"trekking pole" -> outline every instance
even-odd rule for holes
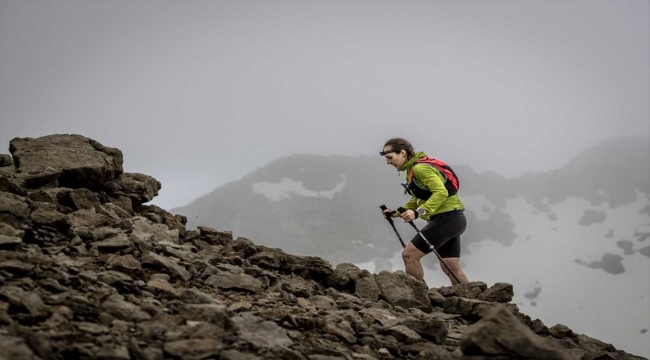
[[[420,236],[425,242],[429,248],[438,258],[440,261],[447,269],[452,275],[457,282],[460,283],[460,281],[457,277],[453,272],[443,260],[434,247],[424,236],[418,228],[412,221],[408,221],[408,222],[417,232]],[[397,209],[402,213],[406,210],[402,208],[401,208]]]
[[[382,210],[382,214],[384,214],[384,216],[388,222],[389,222],[398,238],[403,248],[406,248],[406,246],[403,241],[397,230],[391,217],[390,216],[390,215],[383,213],[383,211],[387,209],[388,208],[384,205],[381,205],[380,208]]]
[[[387,209],[386,205],[381,205],[380,208],[384,216],[391,225],[394,231],[403,247],[403,248],[407,248],[403,241],[396,228],[392,219],[389,214],[383,213],[383,211]],[[428,290],[428,285],[424,279],[422,279],[422,281],[427,288]]]

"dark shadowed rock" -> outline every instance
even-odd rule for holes
[[[52,183],[58,183],[60,187],[99,189],[114,178],[122,173],[123,156],[120,150],[104,146],[97,141],[78,135],[49,135],[44,137],[34,138],[15,138],[10,141],[10,148],[19,176],[26,181],[27,186],[33,188]]]
[[[392,273],[387,271],[383,271],[375,276],[375,280],[382,293],[382,298],[386,300],[389,304],[409,308],[418,308],[429,313],[432,309],[427,293],[427,289],[423,282],[419,281],[402,271],[397,271]]]
[[[164,271],[171,276],[186,281],[188,281],[192,276],[183,266],[179,265],[168,258],[164,256],[159,255],[153,252],[148,252],[142,259],[142,265],[145,266]]]
[[[432,288],[427,291],[427,294],[433,306],[441,306],[444,301],[446,297],[445,297],[437,290],[438,289]]]
[[[5,167],[0,169],[0,192],[6,192],[15,194],[21,196],[27,195],[26,182],[22,179],[15,176],[15,171],[8,172],[10,171],[3,171],[10,168]]]
[[[267,321],[257,316],[250,313],[242,313],[231,318],[238,332],[238,337],[256,347],[266,348],[281,347],[291,346],[294,342],[288,337],[286,331],[273,322]]]
[[[474,356],[470,359],[536,359],[579,360],[567,351],[536,335],[517,320],[510,309],[501,304],[495,304],[490,310],[486,312],[482,319],[465,332],[461,340],[460,347],[465,355]]]
[[[162,224],[166,225],[170,229],[177,229],[182,235],[185,231],[185,225],[187,221],[185,217],[178,215],[174,215],[159,207],[155,205],[142,205],[138,210],[140,214],[148,219],[153,222]]]
[[[461,297],[471,299],[476,299],[487,289],[487,285],[483,282],[470,282],[468,283],[463,283],[454,285],[453,288],[455,295]]]
[[[133,207],[137,207],[144,203],[151,201],[158,193],[162,186],[161,183],[151,176],[137,173],[123,173],[105,185],[104,190],[112,196],[117,197],[123,196],[131,199]]]
[[[83,210],[78,210],[66,215],[71,226],[71,227],[75,229],[80,228],[88,228],[88,229],[101,227],[117,223],[116,219],[110,217],[110,216],[96,212],[94,209],[89,210],[85,209],[81,209]]]
[[[381,296],[381,291],[376,282],[374,276],[367,276],[356,281],[355,288],[355,292],[359,297],[367,299],[375,302],[379,300]]]
[[[143,311],[138,305],[131,303],[127,301],[116,299],[112,299],[114,300],[109,300],[103,303],[102,306],[107,312],[116,317],[122,320],[129,321],[140,321],[150,319],[150,315]]]
[[[22,243],[22,239],[18,237],[2,235],[0,235],[0,249],[2,249],[15,248],[17,245]]]
[[[165,343],[164,350],[167,355],[176,358],[186,360],[198,360],[212,358],[219,354],[219,353],[223,347],[223,344],[213,339],[188,339],[184,340],[179,340]]]
[[[200,233],[200,239],[212,245],[226,245],[233,240],[233,236],[231,231],[218,231],[212,228],[205,226],[199,226],[198,229]]]
[[[331,276],[328,277],[327,281],[329,285],[339,290],[353,291],[355,287],[355,283],[362,277],[362,270],[357,267],[356,265],[348,263],[342,263],[338,264]]]
[[[489,288],[479,295],[477,299],[485,301],[503,303],[507,303],[511,301],[514,295],[514,292],[512,284],[504,283],[497,283]]]
[[[16,309],[15,311],[22,313],[26,313],[27,317],[31,320],[41,319],[49,315],[49,309],[43,302],[41,298],[36,292],[26,291],[19,287],[7,285],[0,287],[0,299],[7,301],[10,305]]]
[[[486,311],[493,307],[495,304],[490,302],[474,299],[470,299],[453,296],[445,299],[442,305],[446,313],[452,313],[476,319],[482,317]]]
[[[0,335],[0,349],[3,349],[0,352],[0,360],[40,360],[41,358],[36,355],[26,343],[24,338],[11,336],[7,337],[7,336]]]
[[[399,320],[397,324],[405,326],[419,334],[422,337],[437,344],[443,344],[448,333],[447,325],[445,321],[432,315],[422,314],[420,318],[412,317],[406,317]]]
[[[87,209],[88,210],[93,209],[98,210],[101,204],[99,197],[96,193],[84,188],[76,189],[67,192],[63,197],[62,202],[68,205],[75,210]]]
[[[5,192],[0,192],[0,221],[12,226],[12,227],[20,229],[23,221],[29,219],[30,209],[26,201],[26,198],[13,194]]]
[[[14,164],[12,157],[8,154],[0,154],[0,167],[13,166]]]
[[[251,276],[244,273],[239,273],[235,274],[228,272],[220,272],[210,276],[203,282],[207,285],[214,286],[218,288],[225,289],[243,290],[255,293],[262,293],[262,282]]]

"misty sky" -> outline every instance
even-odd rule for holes
[[[409,138],[416,148],[449,162],[466,164],[481,172],[491,170],[508,177],[560,167],[572,156],[603,139],[632,135],[650,136],[650,1],[271,1],[74,1],[0,0],[0,153],[8,153],[9,139],[61,133],[78,133],[125,152],[125,171],[151,174],[164,185],[155,203],[167,209],[182,205],[277,158],[294,153],[376,155],[387,138],[398,136]]]

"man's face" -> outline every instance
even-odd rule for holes
[[[384,157],[386,158],[386,163],[398,169],[402,167],[405,163],[407,159],[406,158],[406,151],[394,152],[393,149],[389,146],[386,147],[384,147],[383,152],[385,153]]]

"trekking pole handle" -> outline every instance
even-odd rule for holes
[[[392,225],[393,221],[391,216],[387,216],[388,214],[389,213],[384,213],[385,209],[386,211],[387,209],[386,205],[381,205],[380,208],[381,209],[384,216]]]
[[[402,214],[406,212],[407,210],[402,207],[400,207],[396,210],[398,211]],[[418,212],[416,211],[414,211],[415,218],[416,220],[419,216]]]

